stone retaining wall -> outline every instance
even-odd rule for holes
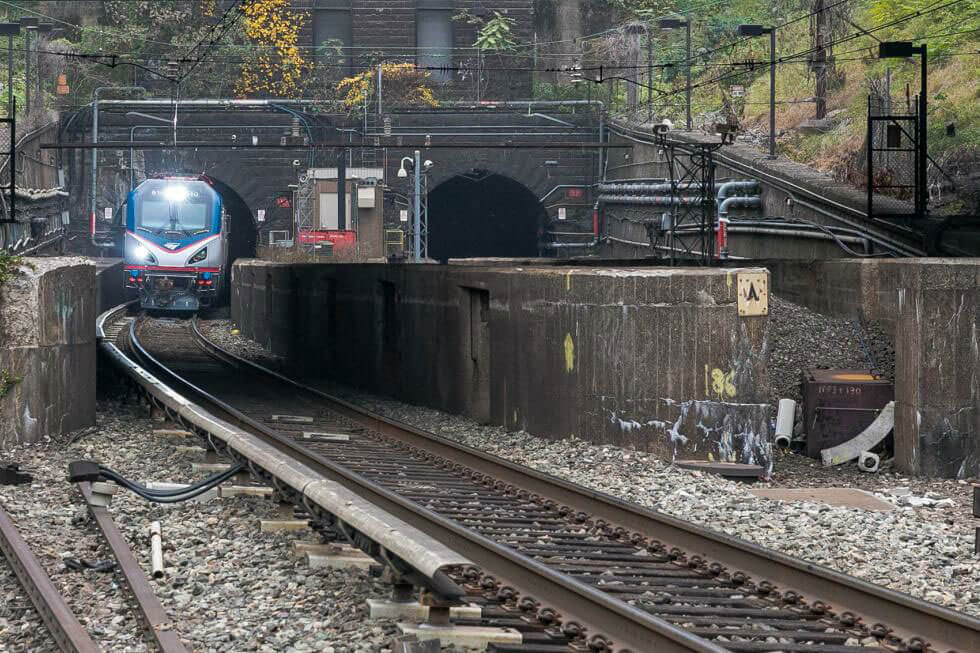
[[[635,269],[380,265],[291,265],[252,261],[238,261],[233,268],[232,316],[246,334],[309,374],[328,377],[377,393],[547,437],[572,437],[645,449],[667,459],[694,458],[770,464],[766,360],[768,317],[738,317],[734,270],[641,268]]]

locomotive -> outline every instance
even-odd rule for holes
[[[194,311],[213,304],[221,291],[228,269],[228,218],[222,198],[206,176],[177,176],[165,175],[146,180],[129,192],[126,201],[124,250],[126,286],[138,290],[141,308],[180,311]]]

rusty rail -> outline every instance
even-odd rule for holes
[[[67,652],[83,653],[96,652],[101,650],[90,637],[55,587],[24,539],[19,533],[6,512],[0,506],[0,547],[60,650]]]
[[[154,593],[142,569],[106,508],[92,503],[92,491],[90,482],[81,482],[77,484],[85,500],[89,510],[103,534],[123,574],[125,581],[136,599],[146,627],[163,653],[187,653],[176,632],[173,624],[159,600]]]

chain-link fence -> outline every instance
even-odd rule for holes
[[[868,99],[867,167],[869,215],[876,217],[910,217],[922,213],[920,185],[919,121],[914,102],[895,101],[890,95],[872,92]]]

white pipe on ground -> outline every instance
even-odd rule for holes
[[[788,448],[792,440],[796,403],[793,399],[779,399],[775,435],[775,445],[781,448]]]
[[[880,468],[880,457],[874,453],[865,451],[860,454],[858,464],[859,470],[870,473],[876,473]]]
[[[158,579],[164,577],[164,567],[162,549],[162,539],[160,522],[154,521],[150,526],[151,562],[151,573],[152,577]]]

